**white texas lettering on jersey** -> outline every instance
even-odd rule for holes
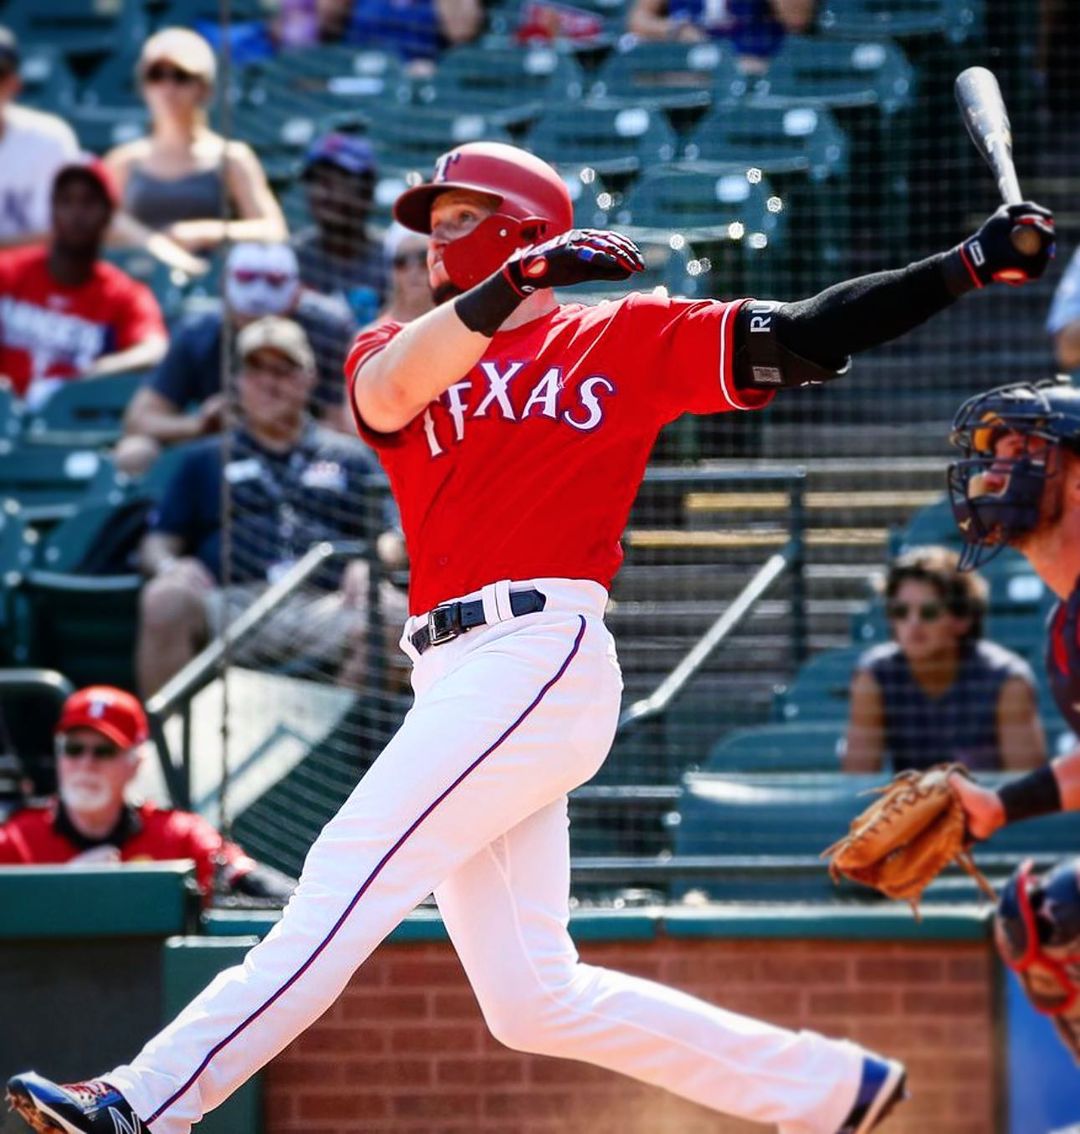
[[[83,318],[7,297],[0,300],[0,321],[3,327],[4,342],[7,347],[28,351],[32,360],[32,378],[46,377],[58,366],[79,374],[104,352],[106,327]]]
[[[473,409],[469,409],[473,387],[473,377],[452,385],[423,412],[422,425],[432,459],[447,452],[445,443],[449,434],[455,446],[465,440],[468,419],[481,418],[519,423],[531,417],[543,417],[566,425],[580,432],[590,432],[602,425],[604,418],[604,398],[617,392],[614,383],[604,375],[593,375],[584,379],[574,391],[567,393],[561,367],[548,367],[539,377],[523,373],[528,364],[522,360],[501,364],[484,360],[477,368],[485,384],[483,392]]]

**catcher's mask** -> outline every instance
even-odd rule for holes
[[[1013,541],[1036,526],[1046,480],[1061,468],[1053,453],[1061,446],[1080,452],[1080,394],[1063,377],[1037,383],[1019,383],[999,387],[965,401],[955,416],[949,440],[964,456],[948,467],[948,485],[953,514],[965,544],[958,567],[964,571],[985,563]],[[1007,437],[1013,440],[1007,451],[996,451]]]
[[[1033,875],[1033,861],[1027,860],[1009,880],[1002,894],[995,921],[995,940],[1004,963],[1018,975],[1032,1004],[1039,1012],[1052,1018],[1063,1039],[1080,1063],[1080,859],[1073,859],[1061,864],[1039,879]]]
[[[427,233],[431,231],[430,215],[432,203],[439,194],[454,189],[467,189],[497,198],[496,211],[471,232],[447,244],[442,260],[452,284],[465,291],[494,273],[516,249],[551,238],[573,227],[573,209],[566,183],[550,165],[521,148],[501,143],[476,142],[463,144],[438,158],[431,181],[406,190],[394,204],[394,217],[409,230]]]

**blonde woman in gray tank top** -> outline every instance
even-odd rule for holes
[[[287,238],[286,223],[256,155],[245,142],[227,141],[208,127],[206,107],[212,93],[216,72],[215,57],[206,39],[184,28],[166,28],[147,39],[137,66],[138,80],[151,116],[151,133],[111,150],[104,159],[118,181],[123,211],[115,230],[119,243],[142,244],[168,263],[193,269],[193,259],[209,253],[226,241],[279,241]]]

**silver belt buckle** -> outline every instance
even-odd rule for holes
[[[454,639],[461,633],[460,620],[460,613],[454,603],[432,608],[427,617],[427,626],[430,645],[434,646]]]

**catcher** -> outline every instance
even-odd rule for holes
[[[1009,545],[1020,551],[1060,600],[1048,621],[1047,672],[1060,711],[1075,733],[1080,734],[1080,393],[1063,378],[1036,383],[1019,383],[998,387],[966,401],[955,417],[951,439],[963,456],[947,470],[954,515],[965,544],[962,566],[976,567]],[[949,768],[897,778],[877,804],[855,820],[850,835],[825,853],[834,855],[830,868],[898,897],[917,897],[949,860],[966,861],[967,848],[1007,824],[1056,812],[1080,810],[1080,751],[1076,750],[992,790]],[[1080,1063],[1080,860],[1066,860],[1040,878],[1026,862],[1009,881],[998,904],[994,936],[1004,962],[1018,974],[1036,1009],[1052,1017],[1064,1041]],[[894,817],[885,823],[882,811]]]

